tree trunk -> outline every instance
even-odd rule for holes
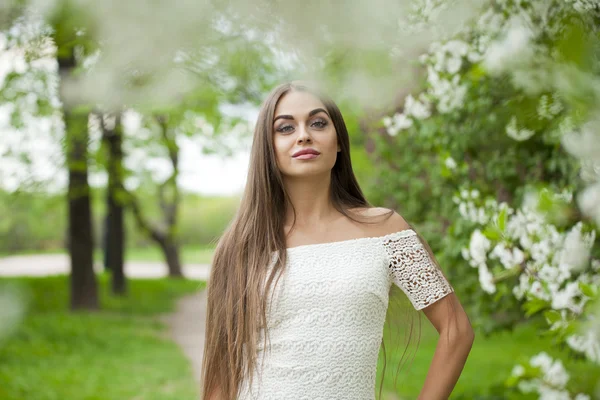
[[[182,278],[183,276],[179,253],[179,248],[176,241],[171,238],[167,237],[160,245],[164,255],[168,268],[169,277],[178,278]]]
[[[142,230],[155,242],[159,245],[163,253],[165,261],[167,264],[169,277],[178,278],[184,277],[183,274],[179,253],[179,248],[176,237],[172,234],[169,234],[170,230],[166,232],[162,229],[152,224],[143,216],[136,197],[130,193],[129,198],[132,211],[138,227]]]
[[[127,291],[127,287],[124,269],[124,254],[125,234],[123,212],[123,170],[122,129],[119,116],[117,114],[114,123],[106,124],[102,121],[103,133],[103,139],[106,144],[108,152],[108,161],[107,165],[108,179],[107,204],[106,257],[106,264],[111,272],[112,284],[112,293],[120,295],[125,295]]]
[[[68,199],[69,205],[69,247],[71,267],[71,299],[70,304],[72,310],[85,309],[92,310],[99,308],[97,284],[93,264],[93,241],[90,196],[90,189],[88,181],[87,156],[88,135],[87,128],[87,114],[71,114],[65,110],[65,117],[67,136],[67,155],[69,174]]]
[[[179,148],[176,142],[176,138],[174,130],[168,128],[168,117],[162,115],[154,116],[161,129],[161,134],[163,143],[168,150],[169,156],[173,169],[172,175],[158,187],[158,197],[159,203],[162,213],[163,221],[160,225],[153,224],[143,215],[137,199],[133,193],[129,193],[129,204],[133,212],[137,225],[154,241],[158,244],[163,252],[164,257],[168,267],[169,277],[180,278],[183,276],[179,253],[179,246],[177,240],[176,228],[178,217],[178,212],[181,199],[177,184],[177,179],[179,172],[179,167],[178,163],[179,155]]]
[[[68,105],[63,92],[64,86],[60,84],[59,88],[64,107],[66,150],[66,156],[69,180],[68,187],[68,211],[69,225],[68,238],[71,268],[70,283],[70,305],[73,310],[85,309],[92,310],[99,308],[98,293],[96,278],[93,266],[93,241],[90,196],[90,189],[88,179],[88,113],[83,111],[71,111],[72,107]],[[58,58],[61,83],[70,75],[76,64],[74,52],[72,51],[68,55]]]

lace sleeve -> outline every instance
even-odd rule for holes
[[[405,293],[413,305],[415,309],[420,310],[434,303],[454,291],[450,284],[436,265],[420,240],[415,231],[409,229],[399,232],[403,235],[393,235],[384,240],[383,244],[389,257],[389,266],[391,278],[396,285]]]

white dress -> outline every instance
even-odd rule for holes
[[[371,237],[288,248],[286,269],[275,289],[273,302],[267,313],[268,325],[271,344],[265,351],[261,338],[258,345],[258,367],[254,372],[252,386],[245,380],[241,384],[239,400],[375,400],[376,369],[391,285],[396,284],[403,290],[416,309],[421,309],[437,301],[454,290],[434,264],[414,230],[408,229],[378,237]]]

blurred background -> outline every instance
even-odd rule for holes
[[[339,103],[350,133],[353,167],[369,202],[394,209],[415,226],[429,242],[477,330],[475,344],[451,399],[600,399],[600,251],[597,231],[600,227],[600,6],[599,0],[385,0],[333,2],[273,0],[177,1],[0,0],[0,400],[137,400],[196,399],[204,328],[205,286],[216,241],[234,215],[245,183],[253,128],[262,99],[279,82],[298,79],[314,80]],[[420,344],[398,380],[384,376],[384,399],[414,399],[418,395],[436,345],[436,333],[424,318]],[[403,346],[399,346],[391,362],[401,360]]]

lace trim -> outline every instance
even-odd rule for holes
[[[411,234],[397,235],[389,235],[384,239],[383,244],[389,256],[389,267],[392,280],[408,297],[415,309],[420,310],[434,303],[454,291],[452,287],[432,259],[414,230],[408,230]]]
[[[362,237],[351,239],[339,241],[320,243],[301,245],[293,247],[290,247],[286,249],[288,252],[292,252],[304,250],[309,250],[317,248],[328,248],[341,245],[350,245],[355,244],[358,242],[369,242],[382,241],[390,240],[413,235],[417,234],[411,229],[406,229],[400,231],[394,232],[386,235],[373,237]]]

